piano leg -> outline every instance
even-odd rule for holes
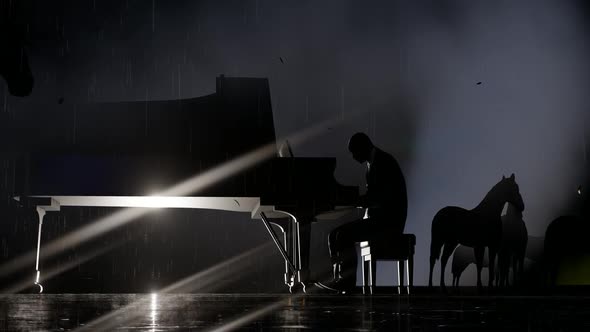
[[[38,286],[39,286],[39,293],[43,293],[43,286],[39,283],[40,279],[39,261],[40,259],[40,250],[41,236],[43,220],[46,213],[46,211],[40,207],[37,207],[36,209],[38,216],[39,220],[38,233],[37,243],[36,264],[36,275],[34,284]]]
[[[291,293],[297,293],[300,291],[306,292],[306,284],[309,280],[309,263],[311,223],[300,223],[292,214],[285,213],[291,217],[287,220],[286,219],[274,220],[272,223],[280,227],[284,234],[284,245],[281,244],[268,219],[265,214],[261,212],[261,218],[271,237],[285,261],[286,268],[285,275],[285,284],[288,286]]]
[[[296,264],[291,259],[287,251],[292,243],[296,242],[291,240],[292,231],[291,233],[292,221],[289,219],[286,223],[284,219],[273,221],[272,223],[278,226],[283,231],[283,244],[281,244],[268,219],[264,213],[261,213],[261,218],[272,239],[285,261],[285,283],[289,288],[292,293],[295,282],[295,277],[297,269]],[[296,253],[298,251],[292,251],[292,253]]]
[[[296,281],[301,285],[304,292],[306,291],[305,287],[309,280],[309,262],[310,246],[311,224],[307,223],[295,222],[295,226],[296,230],[295,233],[297,238],[296,243],[297,269],[297,276]]]
[[[291,262],[290,264],[288,260],[285,260],[285,265],[284,284],[288,286],[290,290],[293,285],[294,281],[294,267],[292,267],[292,263]],[[288,242],[287,237],[287,233],[283,227],[280,228],[283,234],[283,239],[284,249],[286,250],[288,249],[287,244]]]

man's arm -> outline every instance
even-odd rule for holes
[[[391,204],[392,197],[394,197],[397,188],[400,184],[396,180],[396,174],[395,172],[398,167],[392,159],[386,158],[382,158],[379,163],[376,162],[372,168],[372,172],[368,180],[366,193],[359,197],[359,204],[364,208],[376,208],[389,207]]]

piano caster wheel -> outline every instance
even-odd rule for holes
[[[295,283],[297,284],[291,285],[289,287],[289,292],[292,294],[296,294],[300,293],[305,292],[305,288],[304,284],[300,283]]]
[[[41,284],[34,284],[39,287],[39,293],[43,293],[44,288],[43,287]]]

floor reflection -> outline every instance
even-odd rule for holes
[[[151,326],[151,331],[156,331],[157,324],[157,320],[158,300],[158,294],[154,293],[152,294],[151,295],[151,310],[150,314],[151,322],[150,328]]]
[[[373,331],[377,330],[396,331],[590,331],[590,298],[579,296],[545,297],[490,296],[486,297],[468,296],[461,297],[427,296],[398,297],[393,295],[365,296],[336,296],[238,295],[160,294],[41,294],[23,294],[19,295],[0,295],[0,331],[57,331],[80,330],[156,331],[217,330],[223,331],[236,329],[249,331],[270,330],[285,331],[312,330]]]

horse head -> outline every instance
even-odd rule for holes
[[[519,191],[519,187],[515,180],[514,172],[508,179],[503,175],[502,179],[498,185],[499,189],[502,191],[502,195],[508,203],[512,204],[518,211],[522,212],[524,209],[524,203],[521,195]]]

